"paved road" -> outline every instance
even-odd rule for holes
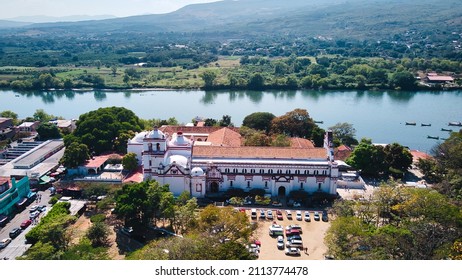
[[[32,202],[26,209],[19,213],[11,220],[10,220],[6,226],[0,229],[0,240],[4,239],[9,237],[9,233],[13,228],[20,227],[20,224],[25,220],[29,219],[29,210],[32,206],[37,205],[47,205],[47,210],[39,215],[37,222],[50,210],[51,206],[48,202],[50,197],[50,191],[40,191],[37,193],[41,195],[41,200]],[[25,244],[25,234],[33,228],[36,225],[32,224],[18,235],[6,248],[0,250],[0,260],[6,258],[10,260],[13,260],[20,256],[24,254],[31,245],[29,244]]]

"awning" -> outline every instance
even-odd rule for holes
[[[29,192],[27,196],[27,198],[30,198],[36,195],[36,192]]]
[[[25,205],[26,201],[27,203],[27,198],[22,198],[19,202],[15,203],[18,205],[16,206],[21,206]]]
[[[40,183],[41,185],[46,184],[48,184],[50,181],[50,177],[46,175],[45,175],[41,177],[40,178]]]

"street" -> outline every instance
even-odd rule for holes
[[[9,238],[9,232],[13,229],[20,226],[22,222],[28,219],[30,214],[29,210],[32,206],[37,205],[46,205],[46,211],[41,213],[36,220],[37,224],[41,218],[50,210],[51,206],[48,202],[50,198],[50,192],[47,190],[44,191],[40,191],[36,194],[41,196],[40,201],[36,200],[26,207],[23,211],[19,213],[11,220],[6,224],[6,226],[0,229],[0,240],[3,240],[5,238]],[[32,229],[36,224],[34,222],[24,230],[15,238],[12,241],[6,248],[0,250],[0,260],[8,259],[9,260],[14,260],[18,257],[24,254],[31,245],[29,244],[25,244],[25,237],[26,233]]]

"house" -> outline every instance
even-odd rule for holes
[[[452,83],[454,82],[454,78],[452,76],[442,75],[438,75],[437,73],[431,72],[432,73],[427,73],[425,80],[428,84],[434,84],[432,85],[441,84],[445,84]]]
[[[14,137],[15,133],[16,132],[13,124],[13,120],[10,118],[0,118],[0,141],[10,139]]]
[[[11,178],[11,183],[11,187],[0,193],[0,221],[5,220],[5,217],[11,216],[16,210],[16,207],[23,205],[27,200],[31,193],[30,190],[29,178],[27,176],[18,181],[17,182],[15,178]],[[8,178],[0,178],[0,183],[4,189],[5,183],[5,179],[7,185],[9,185],[10,179]]]
[[[18,128],[20,132],[36,132],[36,130],[40,123],[39,121],[35,121],[33,122],[24,122],[18,126]]]
[[[76,120],[72,119],[73,120],[54,120],[49,122],[52,123],[56,125],[62,133],[72,133],[76,128]]]

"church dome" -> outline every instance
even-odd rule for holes
[[[158,130],[157,127],[153,127],[155,128],[150,132],[149,133],[147,136],[148,138],[157,139],[165,139],[165,134],[161,131]]]
[[[199,176],[203,176],[204,175],[204,171],[199,167],[194,167],[191,172],[191,176],[195,177]]]
[[[130,140],[130,143],[138,143],[142,144],[143,142],[143,140],[147,134],[147,132],[142,132],[137,134],[136,133],[135,137]]]
[[[191,141],[184,136],[182,132],[178,132],[177,134],[176,132],[176,137],[174,137],[170,143],[175,146],[189,146],[191,145]]]
[[[187,167],[188,160],[185,156],[179,155],[172,155],[166,158],[165,165],[169,165],[174,163],[185,168]]]

